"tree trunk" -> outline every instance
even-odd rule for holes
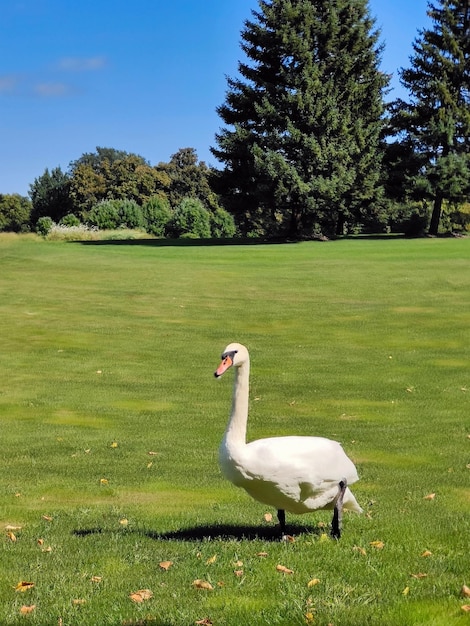
[[[289,227],[288,232],[288,236],[294,239],[298,238],[300,234],[300,225],[301,211],[296,207],[292,208],[292,209]]]
[[[433,209],[432,214],[431,221],[429,229],[429,234],[432,235],[437,236],[438,234],[439,225],[441,216],[443,200],[443,195],[439,192],[437,192],[434,201]]]
[[[344,215],[340,214],[339,212],[336,224],[336,229],[335,236],[340,237],[344,235],[344,230],[345,220]]]

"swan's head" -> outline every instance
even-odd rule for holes
[[[214,374],[216,378],[220,377],[227,370],[232,366],[239,367],[250,360],[247,348],[241,344],[237,343],[231,343],[224,350],[221,357],[221,362]]]

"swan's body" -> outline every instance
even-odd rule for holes
[[[228,344],[222,356],[222,362],[215,374],[219,378],[232,364],[235,368],[235,377],[231,415],[220,448],[219,460],[223,475],[234,484],[245,489],[254,499],[277,509],[282,531],[285,525],[285,511],[300,514],[321,509],[335,509],[332,533],[337,538],[340,534],[339,525],[342,507],[358,512],[362,510],[348,486],[358,480],[356,468],[338,442],[320,437],[294,436],[264,438],[246,444],[246,431],[248,414],[249,374],[250,367],[248,350],[239,343]]]

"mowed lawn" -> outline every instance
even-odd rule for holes
[[[161,245],[156,241],[73,243],[47,242],[31,237],[0,237],[0,530],[0,624],[53,626],[128,625],[226,625],[442,626],[470,624],[464,585],[470,586],[470,239],[379,239],[273,245]],[[343,536],[339,542],[328,539],[329,512],[287,517],[293,541],[277,542],[274,513],[225,481],[218,470],[218,447],[230,410],[233,372],[216,381],[213,376],[224,346],[233,340],[246,344],[251,354],[251,393],[248,438],[292,434],[324,436],[339,440],[357,465],[361,480],[352,488],[365,513],[345,515]]]

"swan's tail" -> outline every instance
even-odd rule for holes
[[[347,510],[353,511],[357,513],[362,513],[363,509],[359,505],[355,497],[348,487],[346,489],[344,496],[343,504],[343,508]]]

